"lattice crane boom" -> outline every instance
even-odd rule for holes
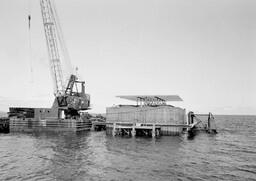
[[[54,0],[40,0],[41,11],[43,20],[43,23],[47,46],[50,63],[52,76],[53,77],[55,90],[54,92],[55,96],[55,100],[53,104],[52,108],[57,109],[66,110],[66,114],[78,114],[77,111],[84,110],[88,110],[90,105],[90,95],[85,93],[85,81],[79,81],[77,77],[70,70],[69,74],[68,72],[69,78],[67,85],[64,85],[63,67],[62,65],[64,62],[67,63],[69,68],[72,69],[71,63],[69,61],[69,57],[65,45],[60,25],[59,24],[58,18],[54,3]]]
[[[55,96],[60,96],[64,94],[64,88],[65,90],[64,83],[63,74],[61,64],[61,59],[59,47],[61,46],[60,43],[59,36],[58,38],[58,33],[61,33],[58,30],[55,10],[54,5],[51,1],[52,0],[40,0],[41,11],[43,20],[43,23],[45,34],[49,57],[50,61],[51,71],[53,77],[55,90],[54,91]]]

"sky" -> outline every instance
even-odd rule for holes
[[[73,67],[78,67],[78,73],[86,83],[86,92],[90,94],[92,106],[91,112],[104,113],[107,107],[120,104],[133,104],[135,103],[114,97],[118,95],[150,95],[154,94],[173,95],[178,95],[185,101],[181,102],[170,102],[170,104],[184,108],[188,111],[193,111],[197,113],[230,114],[256,114],[256,0],[250,0],[107,0],[55,0],[56,7],[68,51]],[[0,110],[7,111],[9,106],[38,107],[50,107],[54,99],[52,82],[40,8],[39,0],[0,0],[0,80],[1,84],[0,95]],[[28,29],[28,14],[31,14],[31,30]],[[29,35],[31,42],[31,48],[29,48]]]

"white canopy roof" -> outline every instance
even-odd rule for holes
[[[125,99],[133,101],[142,100],[149,100],[147,99],[154,100],[169,101],[184,101],[177,95],[119,95],[121,96],[116,96],[116,97]]]

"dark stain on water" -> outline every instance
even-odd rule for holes
[[[219,134],[215,135],[211,135],[204,133],[197,134],[193,139],[188,139],[186,135],[175,137],[162,137],[157,139],[147,138],[126,138],[106,136],[105,132],[89,132],[81,134],[64,134],[60,135],[52,134],[0,134],[0,176],[1,180],[143,180],[232,180],[256,180],[256,116],[216,116]]]

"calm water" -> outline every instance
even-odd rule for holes
[[[219,134],[215,135],[208,135],[204,133],[200,133],[192,139],[187,139],[186,135],[179,137],[162,137],[158,139],[144,138],[125,138],[106,136],[104,132],[90,132],[82,134],[59,135],[5,134],[0,134],[0,180],[240,180],[256,180],[256,116],[216,116]]]

